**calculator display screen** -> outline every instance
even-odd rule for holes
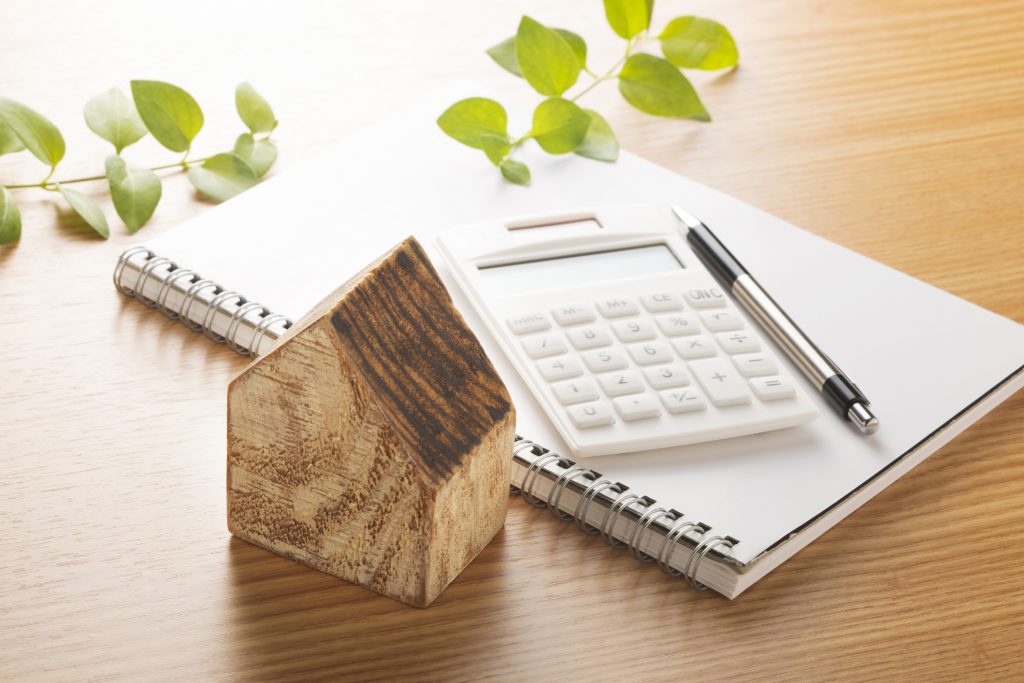
[[[485,295],[497,296],[545,290],[558,287],[576,285],[668,271],[681,270],[683,266],[670,249],[664,244],[596,252],[492,266],[479,267]]]

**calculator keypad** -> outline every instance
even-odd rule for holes
[[[797,395],[792,379],[779,375],[779,366],[716,285],[679,292],[653,292],[636,297],[617,297],[569,302],[541,311],[507,319],[508,328],[518,336],[523,353],[531,359],[573,425],[580,430],[598,429],[621,422],[646,424],[658,420],[679,420],[680,431],[710,409],[737,410],[736,406],[791,400]]]

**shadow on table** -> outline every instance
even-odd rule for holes
[[[232,536],[227,547],[230,584],[225,629],[234,670],[245,678],[327,674],[366,678],[413,670],[425,676],[451,670],[453,649],[467,662],[490,648],[491,636],[516,598],[512,591],[502,590],[505,547],[500,534],[430,607],[423,609],[408,606],[345,581],[303,566]]]

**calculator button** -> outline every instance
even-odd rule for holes
[[[740,373],[745,377],[749,378],[775,374],[779,371],[773,358],[762,352],[757,353],[742,354],[733,356],[733,361]]]
[[[723,332],[739,330],[744,326],[743,321],[735,310],[722,310],[718,311],[703,312],[700,316],[706,328],[712,332]]]
[[[607,299],[596,301],[598,309],[603,316],[607,318],[615,318],[635,314],[639,311],[637,305],[634,300],[626,298],[611,298]]]
[[[550,356],[562,354],[567,351],[567,347],[560,334],[554,333],[550,333],[530,337],[523,339],[522,344],[524,350],[529,357],[533,359],[544,358]]]
[[[795,389],[792,382],[788,378],[777,376],[769,376],[748,380],[758,398],[764,401],[770,401],[779,399],[790,398],[795,395]]]
[[[583,354],[584,361],[589,369],[594,372],[603,372],[622,369],[628,366],[628,361],[625,355],[621,350],[612,348],[592,351]]]
[[[553,384],[552,388],[559,401],[564,405],[570,405],[592,401],[598,399],[599,395],[596,384],[590,378],[581,378]]]
[[[680,357],[688,360],[708,357],[717,355],[717,350],[714,343],[711,338],[705,335],[694,336],[672,339],[672,345],[676,350]]]
[[[659,393],[661,401],[669,413],[675,414],[703,410],[707,407],[703,398],[695,388],[691,387],[663,391]]]
[[[624,371],[622,372],[614,372],[597,376],[598,380],[602,388],[606,394],[613,397],[644,392],[644,388],[639,373],[632,371]]]
[[[749,403],[751,399],[747,384],[739,375],[735,368],[723,358],[718,357],[690,362],[689,368],[709,397],[714,405],[721,407]]]
[[[644,340],[653,339],[656,335],[655,327],[649,320],[639,319],[631,319],[633,320],[617,321],[612,324],[612,328],[620,341],[625,342],[643,341]]]
[[[716,286],[702,288],[693,288],[685,291],[683,295],[686,301],[694,308],[713,308],[725,306],[726,300],[725,295],[720,288]]]
[[[669,362],[673,359],[669,347],[663,342],[655,341],[651,342],[631,345],[627,347],[630,355],[638,365],[650,365]]]
[[[566,326],[595,321],[595,315],[591,306],[583,304],[572,304],[553,308],[551,312],[556,322],[561,325]]]
[[[639,394],[639,395],[620,397],[612,400],[618,413],[625,421],[631,421],[656,417],[660,415],[661,411],[658,403],[651,394]]]
[[[684,314],[680,313],[660,316],[656,318],[657,325],[665,335],[672,337],[685,335],[696,334],[700,332],[700,326],[697,317],[692,314]]]
[[[760,344],[757,338],[747,332],[738,331],[736,332],[718,333],[716,337],[719,343],[726,352],[732,354],[752,352],[760,350]]]
[[[643,373],[647,379],[648,383],[655,389],[666,389],[680,387],[688,385],[690,381],[688,373],[680,366],[675,364],[671,364],[654,367],[644,368]]]
[[[661,292],[641,296],[640,300],[646,310],[653,313],[660,312],[681,310],[682,304],[680,297],[673,293]]]
[[[613,424],[615,421],[612,411],[608,405],[602,402],[597,402],[571,406],[567,411],[574,425],[579,429],[586,429]]]
[[[551,359],[538,362],[536,365],[542,377],[547,381],[551,382],[579,376],[584,373],[579,361],[574,356],[566,356],[564,357]]]
[[[576,349],[583,350],[611,345],[612,341],[610,334],[604,327],[592,326],[569,328],[566,332],[572,344]]]
[[[551,325],[547,316],[542,313],[531,313],[525,315],[509,318],[507,321],[508,326],[514,334],[522,334],[543,331],[550,329]]]

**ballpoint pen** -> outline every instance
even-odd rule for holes
[[[714,274],[733,294],[821,392],[838,414],[851,422],[865,434],[872,434],[878,429],[879,421],[869,408],[870,403],[859,389],[828,356],[824,354],[761,286],[703,222],[679,207],[673,206],[672,211],[687,228],[686,238],[695,252]]]

